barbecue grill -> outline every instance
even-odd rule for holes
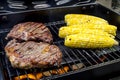
[[[119,42],[120,42],[120,33],[119,29],[120,21],[120,17],[118,13],[103,6],[97,3],[86,3],[88,4],[75,5],[71,6],[67,6],[59,7],[61,6],[54,7],[42,8],[38,10],[26,10],[18,12],[0,14],[0,61],[0,80],[13,80],[17,79],[20,80],[22,74],[26,76],[25,80],[30,80],[32,79],[28,76],[30,75],[34,76],[35,80],[41,80],[39,79],[46,80],[80,80],[78,79],[85,80],[91,80],[98,79],[96,80],[103,79],[109,79],[113,77],[118,76],[118,73],[120,73],[120,67],[119,69],[120,63],[120,46],[114,46],[110,48],[96,49],[86,49],[70,48],[63,46],[64,40],[58,37],[58,31],[60,27],[66,25],[64,21],[64,16],[69,13],[79,13],[92,15],[100,17],[106,19],[110,24],[115,25],[118,27],[117,34],[115,39]],[[63,59],[61,64],[59,67],[55,65],[55,66],[49,68],[43,69],[33,68],[35,69],[24,70],[13,68],[10,63],[8,59],[4,50],[4,48],[8,41],[6,40],[5,39],[5,38],[7,34],[12,28],[14,25],[22,22],[26,22],[28,21],[41,22],[45,24],[50,30],[53,36],[54,42],[52,43],[56,45],[59,47],[63,54]],[[38,75],[43,75],[40,77],[38,77]],[[61,71],[62,73],[59,72]],[[66,68],[67,66],[67,70]]]

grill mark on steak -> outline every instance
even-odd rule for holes
[[[36,27],[38,24],[39,23],[31,22],[32,24],[27,26],[29,27],[26,31],[26,32],[30,32],[34,30],[35,28],[36,30]],[[41,24],[40,22],[39,24]],[[31,29],[31,27],[32,27],[32,28]]]
[[[40,26],[32,32],[33,34],[40,33],[42,30],[43,25]],[[40,28],[39,29],[39,27],[40,27]]]
[[[9,42],[8,43],[5,47],[6,54],[8,54],[8,58],[9,58],[11,63],[13,67],[24,69],[27,69],[36,67],[40,68],[44,68],[50,65],[51,66],[52,66],[57,63],[59,66],[58,62],[60,63],[62,58],[62,54],[59,48],[55,45],[51,45],[47,43],[41,42],[40,43],[31,41],[23,42],[20,43],[15,40],[13,40]],[[9,51],[10,46],[11,47],[13,50],[14,51]],[[12,47],[9,45],[12,44],[14,44],[14,46],[12,45]],[[22,53],[18,55],[19,52],[20,52]],[[17,46],[15,46],[16,45],[17,43]],[[19,48],[20,48],[22,49],[18,49]],[[21,47],[22,45],[22,48]]]
[[[14,33],[10,35],[12,37],[11,35],[14,35],[14,39],[16,37],[20,38],[21,36],[20,32],[22,32],[28,27],[25,27],[29,24],[28,23],[30,24],[30,22],[25,22],[27,23],[22,23],[25,25],[19,24],[18,24],[13,28],[18,28],[14,30],[14,29],[9,33]],[[21,27],[20,28],[20,26],[21,26]],[[17,31],[17,32],[16,33],[16,31]]]
[[[45,47],[49,45],[50,44],[45,44],[45,42],[43,46],[42,43],[40,43],[42,46],[37,47],[37,50],[34,51],[34,54],[36,57],[39,56],[39,52],[42,53],[42,51],[41,50],[45,48],[47,48]],[[44,54],[44,53],[43,52],[43,54]]]
[[[30,32],[32,32],[37,29],[44,24],[40,23],[35,23],[37,24],[32,26],[36,27],[34,29],[30,29],[29,33]]]
[[[23,23],[23,27],[19,26],[19,27],[23,29],[20,34],[20,37],[18,37],[24,40],[28,40],[29,38],[29,34],[28,30],[33,28],[30,27],[36,23],[32,22],[26,22],[28,23]],[[25,24],[27,25],[24,25]]]
[[[33,44],[29,44],[25,42],[26,44],[22,47],[21,48],[19,51],[23,53],[21,54],[24,54],[28,46],[32,45]]]
[[[15,51],[13,51],[13,53],[17,53],[18,54],[21,55],[21,52],[20,49],[22,49],[24,45],[26,45],[26,43],[24,43],[20,45],[18,44],[18,45],[14,44],[16,42],[16,40],[13,41],[13,43],[14,45],[13,46],[10,46],[11,49],[14,49]],[[19,46],[18,46],[19,45]],[[8,47],[9,48],[9,47]],[[12,52],[12,51],[11,51]]]
[[[25,43],[20,44],[22,45],[17,46],[18,48],[16,52],[18,54],[20,54],[20,57],[24,56],[23,53],[25,53],[20,50],[23,50],[23,46],[24,48],[27,43],[23,42]],[[15,47],[14,47],[15,49],[17,48]]]
[[[39,28],[33,31],[33,34],[38,33],[38,34],[41,33],[45,33],[45,31],[48,31],[48,27],[47,29],[43,24],[39,30]]]
[[[50,53],[46,55],[45,51],[44,51],[46,48],[47,47],[51,45],[46,45],[43,49],[43,51],[40,52],[43,54],[42,56],[40,55],[36,57],[40,57],[35,59],[43,60],[41,59],[45,56],[49,56]],[[37,54],[36,53],[36,55],[37,55]]]
[[[20,57],[23,58],[25,56],[31,53],[30,52],[32,52],[32,51],[30,51],[31,49],[27,50],[27,51],[19,50],[19,52],[23,52]],[[28,47],[35,47],[34,43],[34,44],[27,47],[26,49],[28,49]],[[24,46],[23,46],[24,47]],[[29,52],[29,53],[28,53]]]
[[[21,54],[21,58],[27,58],[29,56],[37,56],[40,57],[41,59],[39,60],[44,60],[45,58],[49,56],[50,58],[48,59],[51,59],[50,55],[51,56],[55,54],[55,52],[54,52],[50,54],[47,54],[46,56],[46,54],[42,56],[41,55],[39,56],[39,52],[38,51],[40,51],[42,49],[44,50],[45,49],[50,45],[42,46],[41,46],[37,48],[38,47],[36,45],[30,45],[28,46],[29,43],[27,44],[23,46],[22,45],[23,49],[25,49],[25,50],[21,50],[19,48],[19,52],[24,52]],[[30,50],[29,51],[25,51],[29,46],[30,47],[31,47],[34,46],[32,47],[38,49],[35,51],[33,51],[35,52],[31,55],[32,52],[30,53],[29,54]],[[41,53],[43,52],[40,52],[40,54]],[[17,51],[16,53],[18,53]],[[32,44],[32,43],[31,42],[31,44]],[[34,43],[33,42],[33,44],[34,44]],[[45,53],[43,53],[43,54],[44,54]],[[23,55],[22,56],[22,54],[23,54]],[[27,56],[26,57],[26,55],[27,55]],[[55,58],[55,60],[56,60],[56,59]],[[47,62],[47,61],[46,60],[46,62]],[[36,46],[36,47],[35,47],[35,46]],[[25,48],[24,48],[24,47],[25,47]],[[44,49],[43,49],[43,48],[44,48]]]
[[[20,48],[26,44],[26,43],[21,44],[18,48],[18,44],[13,44],[17,41],[15,40],[16,39],[12,40],[7,44],[8,47],[7,48],[9,51],[8,50],[8,54],[9,52],[13,52],[13,53],[18,51],[20,49],[22,49]],[[13,51],[13,46],[15,49],[15,51]],[[22,52],[17,53],[20,54]],[[9,56],[7,53],[8,58]],[[6,50],[6,48],[4,49]]]
[[[29,31],[31,28],[32,30],[31,26],[36,24],[33,22],[28,22],[26,26],[23,26],[27,28],[23,30],[26,32]]]
[[[41,41],[49,43],[52,43],[53,40],[52,35],[48,28],[43,24],[42,23],[30,22],[26,22],[24,23],[20,23],[14,26],[13,28],[10,32],[10,34],[9,32],[6,38],[7,40],[7,38],[11,38],[23,41],[30,41],[28,40],[37,41]]]
[[[34,52],[24,56],[23,58],[26,59],[29,57],[33,59],[31,60],[34,64],[36,58],[40,59],[41,58],[36,56],[38,56],[42,54],[41,51],[39,50],[41,50],[47,45],[43,46],[42,44],[42,47],[37,47],[35,51],[34,49]],[[33,56],[34,56],[34,57],[33,58]],[[41,53],[41,54],[40,54],[40,53]]]
[[[30,30],[29,32],[30,34],[28,35],[31,35],[31,40],[33,38],[34,39],[39,36],[35,36],[37,35],[33,33],[35,30],[40,28],[43,24],[41,24],[35,23],[37,24],[35,28]]]
[[[34,44],[33,42],[34,45],[33,48],[32,48],[34,51],[33,52],[32,51],[30,52],[30,50],[27,52],[22,53],[25,54],[23,57],[24,58],[28,57],[28,56],[38,56],[39,55],[38,51],[40,51],[42,49],[41,47],[44,47],[44,46],[38,47],[37,45]],[[36,50],[34,50],[35,48]],[[29,52],[30,52],[30,53]],[[27,56],[26,55],[27,55]],[[26,56],[26,57],[25,57]]]
[[[41,37],[42,40],[44,40],[45,42],[48,42],[51,43],[52,39],[51,37],[53,36],[48,34],[50,34],[52,33],[48,30],[48,28],[46,28],[46,26],[42,25],[41,28],[37,29],[32,33],[37,35],[35,35],[35,38],[40,39],[38,37]],[[49,35],[49,36],[48,35]],[[41,36],[42,36],[42,37]]]
[[[59,58],[59,56],[62,56],[62,54],[59,55],[57,54],[56,53],[57,50],[52,50],[52,51],[49,50],[50,53],[51,53],[46,55],[46,54],[44,54],[42,56],[41,55],[36,58],[36,61],[40,62],[40,61],[45,61],[46,62],[52,61],[50,62],[50,65],[53,65],[56,61],[58,65],[60,64],[61,60],[59,61],[60,58]],[[49,46],[50,48],[51,46]],[[47,57],[49,57],[49,59]],[[40,57],[38,58],[38,57]],[[48,46],[47,46],[48,47]],[[53,48],[52,48],[53,49]],[[54,52],[53,51],[54,51]],[[56,54],[56,55],[55,54]]]
[[[27,44],[26,43],[22,43],[24,44],[20,44],[22,45],[17,47],[19,47],[19,50],[23,48],[21,47],[25,47],[23,46]],[[17,42],[17,41],[16,40],[16,42]],[[20,53],[21,53],[21,52],[20,51]]]

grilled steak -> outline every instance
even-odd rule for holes
[[[41,42],[37,43],[39,42],[29,41],[25,42],[21,42],[21,43],[14,39],[15,40],[11,40],[10,43],[9,41],[5,48],[6,54],[8,57],[13,67],[18,68],[24,69],[35,68],[35,67],[38,68],[45,68],[49,66],[52,66],[56,64],[59,65],[61,63],[62,59],[62,54],[59,48],[55,45],[51,45],[47,43]]]
[[[51,32],[49,30],[44,24],[35,22],[27,22],[23,23],[20,23],[14,26],[13,28],[7,36],[6,39],[11,38],[19,40],[23,40],[26,41],[30,40],[37,41],[41,41],[49,43],[51,43],[53,40]]]

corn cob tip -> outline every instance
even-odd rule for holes
[[[119,45],[119,42],[115,40],[114,45]]]
[[[110,34],[109,34],[111,38],[115,38],[115,36],[114,36]]]

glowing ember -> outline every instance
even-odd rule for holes
[[[108,57],[104,56],[99,59],[102,61],[102,62]]]
[[[42,78],[42,73],[38,73],[35,75],[32,74],[22,75],[18,77],[15,77],[14,80],[21,80],[29,78],[30,79],[34,80]]]
[[[66,67],[55,70],[50,71],[53,73],[51,74],[62,74],[66,72],[68,72],[69,68],[69,67],[66,66]]]
[[[14,80],[22,80],[30,78],[28,79],[32,80],[36,80],[40,79],[44,76],[48,76],[55,75],[59,74],[57,75],[63,74],[69,71],[69,67],[67,66],[62,67],[64,68],[60,68],[52,70],[41,72],[42,73],[32,74],[33,73],[29,74],[21,75],[17,77],[14,77]],[[79,63],[75,65],[72,65],[73,70],[77,70],[85,66],[84,65],[83,63]],[[77,65],[77,66],[76,67],[76,65]]]
[[[51,74],[65,74],[63,73],[68,72],[69,68],[70,67],[65,66],[65,67],[54,70],[47,71],[43,72],[43,74],[42,73],[33,74],[29,74],[21,75],[17,77],[14,77],[14,80],[23,80],[28,78],[34,80],[39,79],[43,77],[43,76],[44,73],[44,76],[51,76]]]

